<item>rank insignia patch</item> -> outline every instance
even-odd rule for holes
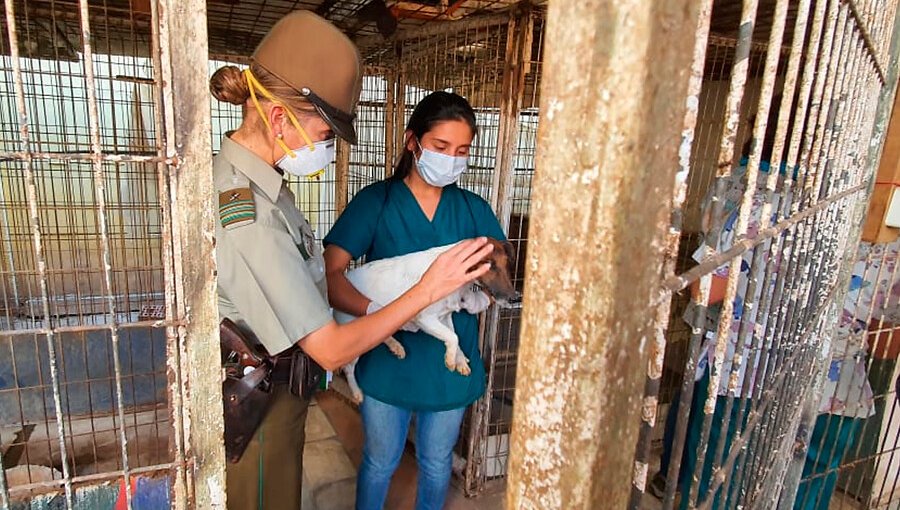
[[[255,206],[251,188],[237,188],[225,191],[219,194],[219,213],[222,226],[229,229],[252,223],[255,221]]]

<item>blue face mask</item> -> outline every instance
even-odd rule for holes
[[[439,187],[444,187],[457,181],[460,176],[467,168],[467,157],[456,157],[428,150],[423,148],[419,145],[422,154],[416,159],[416,165],[419,173],[425,182],[432,186]]]

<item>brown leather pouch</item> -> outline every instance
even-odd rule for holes
[[[248,374],[240,378],[227,376],[223,383],[224,409],[226,459],[230,462],[234,463],[238,462],[265,416],[271,401],[272,393],[261,389],[269,376],[270,369],[264,364],[254,369]]]
[[[227,375],[222,385],[224,414],[226,459],[233,463],[238,462],[265,416],[271,400],[271,374],[272,368],[267,355],[259,351],[231,320],[225,318],[220,325],[220,339],[223,363]]]
[[[298,348],[292,355],[289,385],[290,392],[295,395],[307,400],[311,399],[314,395],[319,387],[322,377],[325,373],[324,369],[305,353]]]

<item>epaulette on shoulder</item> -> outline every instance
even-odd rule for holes
[[[256,218],[256,212],[254,199],[252,190],[248,187],[242,187],[240,188],[235,188],[224,191],[219,194],[219,215],[222,226],[227,229],[233,229],[242,226],[254,223]]]

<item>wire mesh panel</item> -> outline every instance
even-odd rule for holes
[[[885,76],[888,46],[893,29],[897,2],[774,1],[704,2],[697,39],[682,154],[664,283],[666,290],[681,293],[655,319],[659,333],[649,373],[631,508],[652,505],[647,490],[660,497],[663,508],[758,508],[789,507],[798,488],[788,480],[802,410],[819,384],[847,286],[846,260],[854,254],[875,161],[882,133],[875,123],[880,94],[895,87]],[[657,477],[651,477],[650,435],[654,426],[662,435],[663,453]],[[661,387],[672,389],[672,405],[665,421],[655,417]],[[661,382],[664,351],[669,372],[684,379],[680,386]],[[676,337],[682,338],[679,350],[665,344]]]
[[[4,3],[0,55],[0,230],[2,314],[0,332],[0,446],[3,470],[0,479],[0,508],[49,505],[55,508],[100,508],[116,502],[131,509],[136,497],[167,505],[175,484],[184,483],[185,447],[182,409],[170,400],[182,400],[178,358],[186,303],[176,306],[176,268],[170,187],[175,152],[166,136],[162,96],[172,91],[162,78],[161,20],[155,3],[24,2],[9,0]]]

